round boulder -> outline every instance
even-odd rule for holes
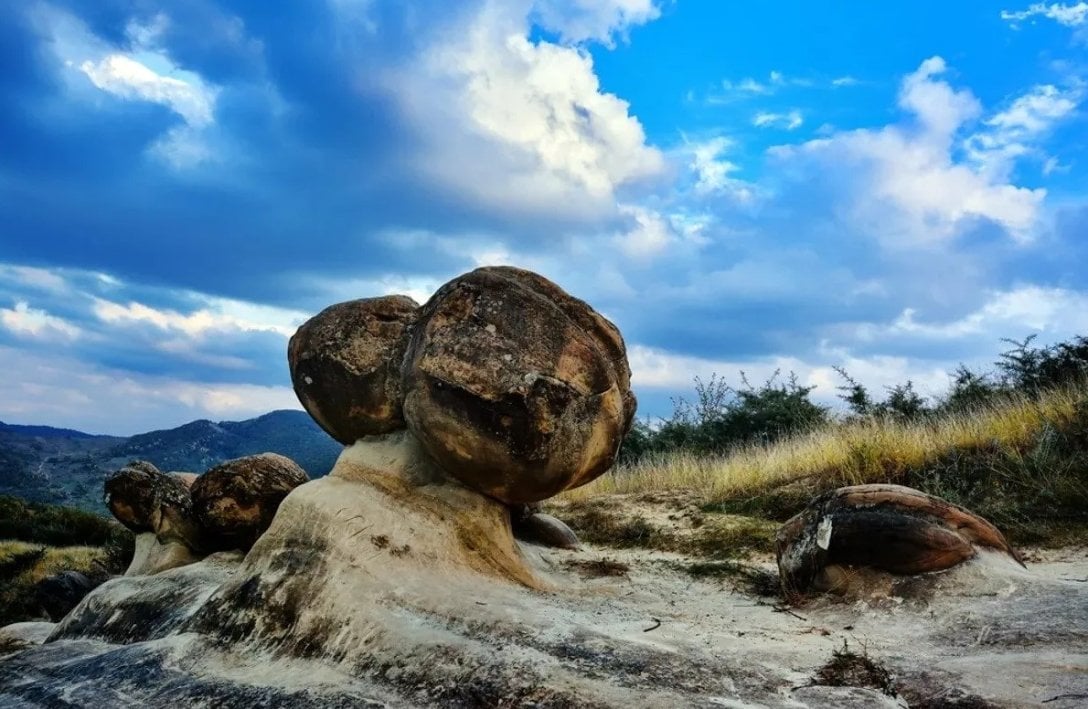
[[[293,387],[301,403],[318,424],[337,441],[349,446],[363,436],[387,433],[404,427],[401,385],[399,369],[406,342],[405,331],[414,322],[419,305],[407,296],[396,295],[355,300],[330,306],[303,324],[289,341],[288,357]]]
[[[308,481],[306,473],[292,459],[273,453],[264,453],[231,460],[212,468],[196,479],[191,489],[195,515],[199,521],[209,548],[220,550],[237,549],[247,551],[270,525],[282,500],[296,487]]]
[[[623,339],[616,327],[585,304],[542,277],[513,267],[479,268],[444,285],[422,308],[404,358],[404,415],[409,428],[439,465],[465,485],[509,504],[534,502],[588,482],[610,468],[636,411]]]
[[[133,461],[109,477],[104,483],[105,503],[110,511],[122,524],[135,533],[151,532],[163,543],[174,541],[194,550],[200,549],[201,543],[199,529],[193,514],[193,505],[189,488],[182,479],[159,471],[154,465],[146,461]]]
[[[833,588],[848,582],[851,569],[869,569],[900,576],[908,576],[946,570],[975,557],[979,547],[1003,553],[1022,566],[1021,559],[999,530],[986,520],[957,505],[908,487],[886,484],[868,484],[840,488],[816,497],[805,510],[782,525],[776,537],[777,557],[782,587],[788,597],[803,594],[810,590],[849,590]]]

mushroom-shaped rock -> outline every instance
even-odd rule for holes
[[[282,500],[295,488],[309,480],[306,473],[291,459],[273,452],[243,457],[225,462],[207,471],[194,482],[191,491],[195,514],[201,525],[208,547],[219,550],[239,549],[248,550],[270,525]]]
[[[302,325],[289,342],[288,357],[293,387],[301,403],[320,426],[336,440],[348,446],[363,436],[381,434],[403,428],[400,365],[406,343],[405,331],[414,322],[419,305],[407,296],[395,295],[349,301],[328,307]]]
[[[153,573],[196,561],[203,549],[203,536],[193,512],[192,500],[188,485],[179,477],[161,472],[152,464],[146,461],[133,461],[107,479],[104,485],[106,507],[123,525],[137,534],[136,553],[125,575]]]
[[[848,591],[849,569],[863,568],[903,576],[946,570],[975,557],[980,547],[1004,554],[1022,566],[1021,559],[999,531],[986,520],[957,505],[908,487],[885,484],[871,484],[844,487],[820,495],[803,511],[785,523],[777,534],[777,557],[783,591],[789,596],[803,594],[811,589]]]
[[[135,533],[153,532],[160,542],[179,541],[196,551],[201,547],[199,531],[192,513],[192,501],[188,487],[182,479],[161,472],[152,464],[146,461],[133,461],[107,479],[104,485],[106,505],[114,516],[124,525]]]
[[[624,342],[617,328],[587,305],[540,276],[512,267],[479,268],[444,285],[422,308],[404,358],[404,415],[409,428],[439,465],[464,484],[508,504],[537,501],[592,480],[611,467],[635,411]]]

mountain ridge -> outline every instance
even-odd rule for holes
[[[14,495],[31,501],[74,506],[105,515],[101,498],[102,483],[106,476],[133,459],[148,460],[164,471],[202,472],[226,460],[262,452],[274,452],[293,458],[312,478],[323,476],[332,466],[343,447],[330,437],[303,411],[286,409],[272,411],[251,419],[215,422],[207,419],[198,419],[170,429],[160,429],[125,437],[96,435],[76,430],[42,425],[21,425],[0,423],[0,494]]]

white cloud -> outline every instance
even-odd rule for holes
[[[1034,3],[1025,10],[1019,11],[1002,10],[1001,19],[1014,23],[1037,17],[1041,17],[1053,20],[1065,26],[1072,27],[1083,25],[1088,21],[1088,2],[1079,2],[1075,4],[1053,3],[1049,5],[1042,3]]]
[[[958,320],[942,323],[929,323],[917,321],[915,310],[907,308],[889,327],[866,330],[865,335],[870,339],[890,334],[908,335],[936,339],[956,339],[973,336],[984,335],[995,339],[1011,333],[1037,332],[1065,337],[1088,331],[1088,294],[1059,288],[1049,288],[1031,285],[1005,291],[991,292],[988,301],[982,307]]]
[[[53,271],[39,268],[0,263],[0,282],[8,281],[38,290],[55,293],[62,293],[68,290],[68,285],[64,278]]]
[[[506,211],[593,219],[615,211],[615,193],[620,187],[662,174],[665,164],[661,152],[647,145],[643,129],[626,102],[601,90],[590,55],[582,49],[528,39],[526,17],[501,3],[488,3],[462,30],[448,33],[444,42],[426,51],[421,63],[390,79],[390,87],[399,97],[407,115],[426,139],[426,150],[419,157],[419,167],[443,184],[470,199]]]
[[[593,40],[612,46],[615,35],[624,39],[629,28],[652,21],[660,16],[660,9],[653,0],[536,0],[532,13],[536,22],[547,29],[557,32],[564,42],[575,43]]]
[[[20,377],[0,377],[0,416],[2,420],[70,427],[90,432],[129,435],[157,428],[173,427],[197,418],[244,419],[276,409],[300,409],[299,404],[290,386],[263,386],[250,384],[214,383],[145,375],[101,368],[78,360],[47,353],[32,354],[0,346],[0,370],[20,373]]]
[[[665,251],[677,238],[668,221],[657,212],[638,206],[624,205],[620,211],[630,218],[633,223],[627,231],[616,236],[615,241],[621,250],[630,257],[636,259],[646,259]]]
[[[861,83],[859,79],[849,75],[842,76],[832,79],[831,83],[833,87],[844,87],[855,86]]]
[[[820,353],[822,361],[813,362],[794,357],[772,356],[742,360],[714,360],[678,354],[660,349],[634,344],[628,349],[633,385],[641,389],[690,392],[695,376],[705,381],[715,374],[735,385],[740,385],[739,374],[742,370],[753,385],[758,386],[777,373],[780,381],[794,372],[800,386],[816,386],[811,398],[817,402],[842,408],[836,389],[844,383],[832,367],[840,366],[877,396],[882,395],[886,388],[912,380],[917,391],[927,395],[939,395],[948,389],[951,367],[939,364],[917,362],[907,358],[882,355],[858,357],[843,349],[830,349]]]
[[[726,194],[739,203],[750,203],[755,197],[755,187],[747,182],[729,176],[740,169],[738,165],[723,157],[732,145],[732,141],[722,135],[696,143],[685,138],[681,151],[689,157],[689,168],[695,176],[696,180],[694,187],[696,193],[700,195],[715,194]]]
[[[785,162],[784,167],[794,169],[810,160],[809,168],[836,174],[840,182],[838,188],[845,190],[839,210],[857,228],[902,246],[933,242],[953,238],[980,219],[993,221],[1019,241],[1033,238],[1046,190],[1018,187],[997,174],[956,158],[956,139],[966,125],[978,118],[982,109],[976,98],[968,90],[956,90],[938,77],[947,70],[943,59],[933,56],[902,81],[898,104],[915,118],[915,126],[890,125],[878,130],[860,130],[838,133],[794,147],[772,148],[771,155]]]
[[[163,330],[179,331],[191,337],[203,336],[210,332],[234,330],[246,332],[270,332],[289,337],[308,316],[300,312],[228,299],[203,296],[207,307],[185,314],[170,310],[161,310],[136,302],[130,302],[124,305],[96,297],[93,306],[94,313],[101,321],[112,324],[147,323]]]
[[[804,121],[802,113],[795,109],[785,113],[762,112],[756,113],[752,120],[753,125],[757,127],[777,127],[792,131],[802,126]]]
[[[124,53],[112,53],[98,61],[85,60],[78,66],[97,88],[125,99],[146,101],[167,106],[180,116],[191,126],[200,127],[213,123],[216,89],[208,86],[194,74],[186,80],[160,74]]]
[[[1039,148],[1032,144],[1048,133],[1055,124],[1073,114],[1081,97],[1080,90],[1062,91],[1052,85],[1038,85],[1013,101],[1010,106],[985,121],[985,128],[968,137],[965,141],[965,147],[969,154],[983,169],[1001,179],[1007,179],[1016,160],[1024,156],[1040,154]]]
[[[59,339],[71,341],[80,336],[81,332],[79,328],[63,319],[52,315],[45,311],[40,309],[31,308],[26,301],[19,301],[10,309],[0,308],[0,324],[16,335],[37,339],[50,340]]]

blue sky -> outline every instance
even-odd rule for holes
[[[746,3],[703,0],[408,0],[28,2],[0,5],[0,369],[0,420],[124,434],[205,418],[240,419],[275,408],[296,407],[286,368],[286,339],[305,318],[334,301],[403,292],[423,301],[444,281],[477,265],[507,263],[538,270],[611,317],[626,335],[642,415],[667,415],[671,396],[688,392],[693,375],[746,373],[754,380],[792,369],[822,402],[834,400],[837,365],[875,389],[911,378],[923,393],[939,395],[957,364],[987,365],[1001,348],[1000,338],[1036,334],[1046,343],[1088,332],[1088,3]]]

